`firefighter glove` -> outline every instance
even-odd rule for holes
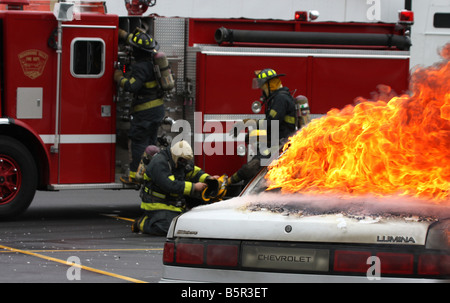
[[[202,193],[202,197],[203,201],[208,202],[216,202],[222,200],[225,195],[227,191],[228,180],[228,176],[225,174],[219,177],[217,176],[211,178],[207,178],[204,182],[208,185],[207,186],[203,191]]]

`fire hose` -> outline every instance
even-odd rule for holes
[[[314,45],[318,44],[325,45],[358,45],[396,47],[401,50],[409,50],[411,43],[409,37],[405,36],[389,34],[345,33],[319,32],[293,32],[271,31],[241,30],[229,29],[223,27],[216,29],[215,36],[216,42],[220,44],[224,42],[235,43],[233,42],[248,43],[262,43],[285,44],[310,44]]]

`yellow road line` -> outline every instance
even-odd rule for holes
[[[10,251],[24,254],[29,255],[50,261],[56,262],[62,264],[79,268],[96,273],[97,273],[109,276],[116,278],[125,280],[136,283],[149,283],[144,281],[143,281],[125,276],[112,273],[86,266],[81,265],[74,263],[69,263],[66,261],[51,257],[35,253],[29,251],[21,250],[6,246],[0,245],[0,248],[5,249]]]

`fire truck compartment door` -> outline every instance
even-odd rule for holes
[[[17,118],[22,119],[42,119],[43,113],[42,109],[43,95],[43,87],[18,87],[17,90]]]
[[[112,183],[115,179],[114,171],[115,165],[115,119],[113,98],[115,90],[113,79],[113,63],[116,59],[117,50],[115,36],[115,25],[99,26],[86,24],[88,25],[63,25],[63,32],[61,70],[61,78],[60,129],[61,141],[59,151],[60,156],[59,184],[100,183]]]

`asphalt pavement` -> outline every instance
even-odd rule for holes
[[[139,198],[139,192],[135,190],[67,190],[56,192],[37,192],[34,200],[28,210],[21,216],[13,220],[0,221],[0,283],[125,283],[158,282],[162,274],[162,255],[165,238],[130,232],[132,220],[141,214]]]

